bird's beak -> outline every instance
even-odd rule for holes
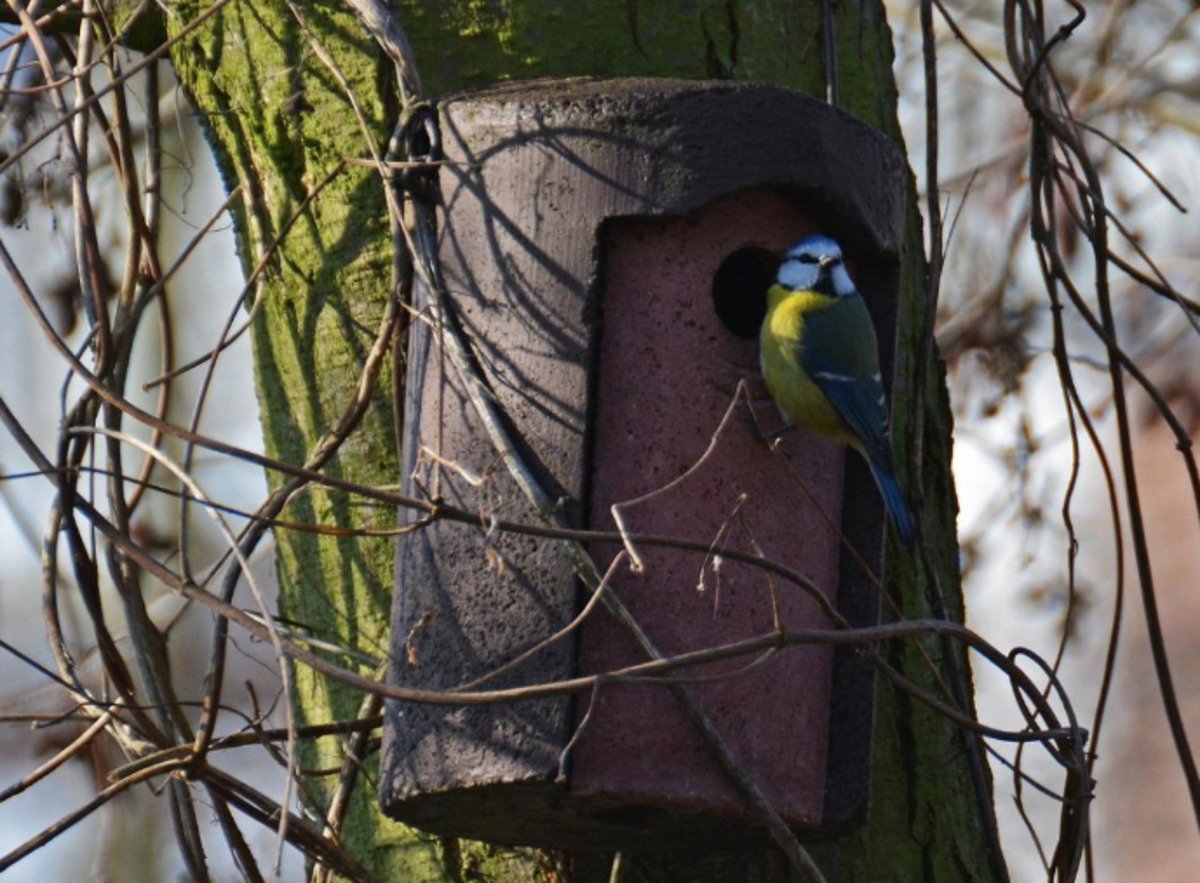
[[[835,260],[829,256],[824,256],[819,259],[818,263],[820,268],[825,269],[833,265]]]

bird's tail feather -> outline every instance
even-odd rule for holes
[[[914,527],[912,515],[898,481],[889,469],[882,464],[878,464],[872,459],[868,459],[869,465],[897,533],[905,546],[911,549],[914,539]]]

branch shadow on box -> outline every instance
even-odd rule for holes
[[[518,83],[449,98],[438,108],[447,163],[440,172],[445,214],[438,239],[448,298],[525,459],[572,526],[614,531],[610,507],[668,485],[702,457],[742,380],[755,376],[764,295],[783,253],[799,236],[820,231],[839,239],[879,332],[886,384],[892,363],[906,167],[898,147],[869,127],[811,97],[777,87],[723,82],[569,79]],[[727,848],[751,844],[764,835],[667,685],[642,682],[493,704],[460,707],[387,702],[380,792],[387,814],[438,835],[575,850]],[[472,687],[481,690],[511,689],[619,669],[648,658],[601,605],[559,640],[540,646],[571,623],[587,601],[566,542],[436,520],[399,538],[389,684],[445,691],[484,678],[536,647],[536,652]],[[837,527],[875,573],[881,566],[884,511],[865,463],[828,441],[795,431],[773,453],[741,404],[700,469],[685,481],[622,512],[628,530],[763,555],[809,577],[853,626],[878,622],[878,592],[835,533]],[[738,761],[792,828],[808,837],[843,831],[859,822],[866,810],[874,694],[871,666],[850,649],[813,644],[707,662],[677,672]],[[788,630],[833,627],[801,588],[752,566],[696,551],[641,544],[642,574],[620,562],[609,583],[663,654],[672,655],[770,634],[777,620]],[[411,323],[403,433],[404,494],[429,495],[489,519],[545,525],[500,459],[429,322]],[[622,548],[613,542],[587,545],[601,571]],[[765,430],[781,420],[762,392],[753,411]]]

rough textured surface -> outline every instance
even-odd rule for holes
[[[605,224],[617,218],[679,218],[736,193],[765,187],[772,205],[796,206],[860,260],[859,278],[882,323],[888,323],[901,235],[903,163],[893,144],[863,125],[807,96],[768,86],[648,80],[609,81],[569,80],[516,85],[452,99],[441,110],[448,165],[442,175],[447,218],[441,246],[451,297],[474,340],[493,389],[548,483],[563,495],[577,520],[587,508],[593,377],[601,331]],[[651,808],[633,816],[606,797],[583,803],[558,778],[560,755],[572,733],[572,703],[562,698],[491,708],[449,710],[390,703],[385,734],[382,792],[387,811],[430,830],[491,840],[597,847],[646,839],[665,816]],[[485,674],[563,626],[577,610],[576,583],[569,563],[552,544],[440,523],[400,539],[393,621],[392,682],[446,688]],[[410,342],[404,449],[405,490],[437,496],[498,518],[537,519],[488,446],[427,325],[417,322]],[[820,805],[822,746],[811,746],[802,767],[814,792],[795,810],[796,821],[839,825],[861,811],[870,714],[869,699],[850,731],[839,727],[855,715],[836,711],[829,772],[845,806]],[[881,512],[864,469],[850,458],[845,482],[858,518],[857,548],[878,549]],[[559,643],[492,684],[532,683],[575,674],[574,639]],[[710,426],[697,438],[681,439],[664,465],[669,472],[707,442]],[[814,697],[828,692],[828,660],[816,664]],[[694,297],[695,321],[714,322],[710,298]],[[777,249],[804,225],[795,220],[765,245]],[[723,789],[706,770],[707,793],[693,807],[707,805]],[[730,214],[728,240],[735,248],[747,242]],[[607,337],[603,358],[645,358],[647,354],[610,352]],[[697,818],[691,830],[710,837],[713,823]],[[739,342],[741,362],[753,364],[753,347]],[[835,678],[862,677],[842,661]],[[723,510],[729,499],[724,489],[713,502]],[[742,719],[769,712],[756,705]],[[858,788],[845,773],[858,768]],[[593,778],[587,791],[604,794]],[[849,573],[841,561],[843,591]]]
[[[814,226],[783,197],[753,189],[719,201],[693,216],[667,220],[626,220],[612,224],[604,241],[605,273],[595,412],[591,525],[615,530],[609,506],[661,489],[701,459],[729,404],[737,378],[754,376],[757,362],[757,341],[739,339],[722,327],[711,298],[712,279],[724,258],[742,248],[760,246],[778,255]],[[810,434],[787,432],[774,455],[743,412],[725,427],[704,464],[683,483],[625,511],[626,527],[637,533],[681,537],[726,549],[761,554],[801,571],[836,602],[839,543],[829,524],[840,523],[844,449]],[[692,687],[725,742],[784,817],[798,827],[814,827],[822,820],[833,651],[815,646],[789,649],[739,676]],[[571,790],[635,804],[655,804],[739,816],[744,806],[674,698],[660,685],[613,685],[576,709],[577,726],[585,712],[591,716],[573,753]],[[777,603],[780,623],[792,629],[829,627],[827,619],[801,589],[748,566],[682,550],[645,547],[645,573],[618,572],[612,584],[663,653],[687,652],[771,633]],[[602,614],[592,617],[580,634],[580,666],[585,673],[601,673],[641,661],[643,656],[617,624]],[[742,670],[752,659],[736,658],[689,670],[688,677],[716,677]],[[766,399],[757,413],[764,430],[777,429],[782,419]],[[606,545],[593,550],[603,568],[618,549]]]

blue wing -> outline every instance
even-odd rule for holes
[[[895,476],[891,450],[887,435],[887,415],[885,397],[879,370],[876,338],[870,317],[859,295],[840,297],[836,306],[811,316],[806,323],[802,366],[847,425],[865,456],[896,529],[906,546],[911,546],[914,534],[912,516]]]
[[[914,533],[911,513],[894,473],[893,457],[887,439],[882,385],[879,380],[840,378],[823,371],[827,377],[814,376],[815,381],[859,441],[861,449],[867,460],[886,507],[901,539],[906,546],[912,546]]]

